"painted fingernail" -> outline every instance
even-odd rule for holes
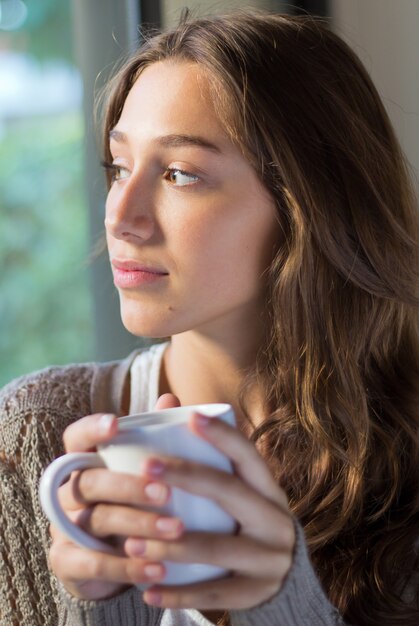
[[[107,435],[109,432],[114,420],[114,415],[110,414],[103,414],[99,420],[98,425],[99,431],[101,435]]]
[[[147,590],[144,594],[144,599],[147,604],[155,605],[156,606],[160,606],[162,602],[162,595],[159,593],[155,591],[151,591]]]
[[[154,476],[161,476],[164,472],[166,468],[165,464],[160,460],[158,459],[152,459],[147,462],[147,467],[146,472]]]
[[[159,483],[149,483],[145,486],[144,490],[146,494],[151,500],[156,501],[163,501],[167,498],[168,490],[167,486]]]
[[[196,421],[198,426],[204,429],[205,428],[210,424],[211,418],[201,414],[196,414],[195,417]]]
[[[178,519],[161,517],[157,519],[156,523],[156,527],[159,531],[166,532],[174,532],[181,529],[182,522]]]
[[[157,579],[161,577],[163,575],[164,571],[162,565],[158,564],[147,564],[144,569],[144,571],[147,577],[151,579]]]
[[[134,556],[141,556],[145,553],[146,547],[146,543],[144,540],[140,539],[130,539],[129,542],[129,552]]]

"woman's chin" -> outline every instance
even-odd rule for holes
[[[127,324],[124,322],[122,323],[128,332],[135,336],[149,339],[154,338],[158,339],[168,337],[169,333],[164,332],[161,327],[159,327],[154,324],[150,325],[132,324]]]
[[[121,313],[122,323],[128,332],[136,336],[148,338],[154,338],[158,339],[167,337],[171,335],[169,331],[168,324],[161,321],[155,316],[144,316]]]

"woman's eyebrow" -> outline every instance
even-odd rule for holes
[[[166,147],[191,146],[196,146],[205,148],[217,153],[222,153],[220,147],[204,138],[195,135],[179,134],[169,134],[156,138],[156,142]]]
[[[109,133],[109,137],[110,141],[111,139],[119,143],[128,143],[126,134],[122,132],[115,129],[111,129]]]
[[[221,155],[222,151],[220,147],[204,138],[196,135],[182,134],[171,134],[167,135],[163,135],[152,140],[164,147],[196,146],[210,150]],[[127,143],[128,141],[127,135],[123,132],[116,129],[112,129],[109,134],[109,138],[119,143]]]

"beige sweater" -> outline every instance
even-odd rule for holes
[[[55,458],[63,453],[62,433],[69,424],[82,416],[101,411],[121,414],[122,391],[135,355],[131,355],[126,360],[114,363],[78,365],[61,368],[51,368],[13,382],[0,391],[0,522],[1,526],[0,563],[0,626],[94,626],[189,626],[206,623],[198,611],[177,611],[154,609],[142,602],[141,593],[134,587],[114,598],[99,602],[80,601],[64,591],[48,567],[48,550],[50,542],[47,521],[39,505],[38,486],[43,469]],[[279,594],[269,602],[248,611],[230,611],[232,626],[343,626],[343,621],[324,593],[309,561],[302,529],[297,523],[297,541],[292,568]]]

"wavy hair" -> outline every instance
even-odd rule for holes
[[[255,366],[243,386],[242,400],[245,407],[247,390],[256,383],[264,390],[268,419],[251,434],[290,499],[291,510],[302,522],[315,569],[329,597],[348,622],[372,626],[418,625],[418,600],[407,602],[402,593],[410,577],[418,574],[417,554],[414,549],[419,527],[419,434],[418,245],[419,239],[418,212],[408,168],[379,95],[359,59],[324,21],[310,17],[275,15],[246,10],[217,17],[194,19],[185,14],[176,28],[149,38],[114,78],[107,101],[104,140],[105,157],[109,159],[108,131],[117,123],[130,88],[146,66],[164,60],[195,62],[205,69],[213,85],[214,101],[221,122],[275,199],[284,239],[268,273],[269,342],[262,346]]]

